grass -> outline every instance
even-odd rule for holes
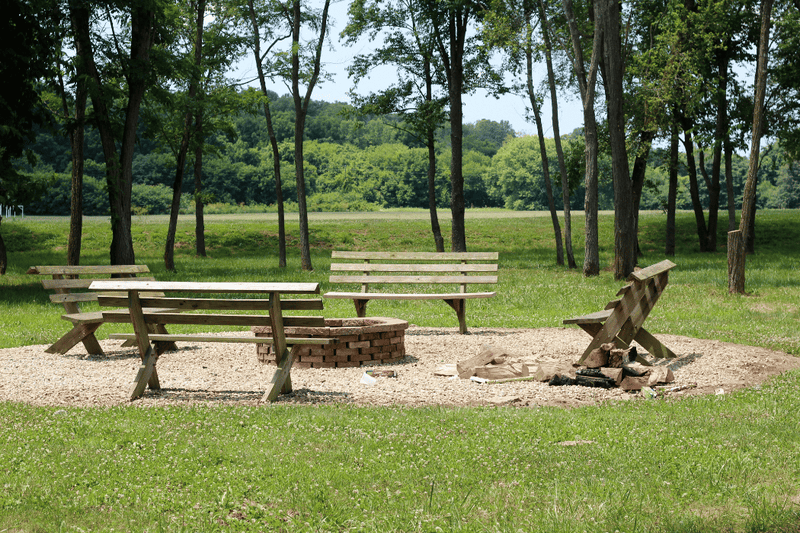
[[[637,401],[576,409],[295,407],[278,405],[259,407],[138,408],[136,404],[103,409],[47,408],[0,402],[0,531],[552,531],[787,532],[800,530],[800,443],[797,413],[800,408],[800,373],[792,371],[760,387],[731,394],[679,400]],[[747,258],[747,297],[727,295],[725,248],[714,254],[699,254],[691,214],[680,214],[676,262],[667,290],[647,323],[650,330],[773,348],[800,356],[800,222],[796,211],[759,212],[756,255]],[[208,259],[193,257],[193,227],[186,221],[179,226],[178,274],[165,273],[160,257],[165,228],[147,218],[133,227],[137,261],[148,264],[158,279],[318,281],[326,291],[330,249],[432,249],[425,212],[393,213],[338,220],[330,215],[311,219],[314,273],[301,273],[294,235],[287,270],[277,269],[276,223],[268,217],[213,218],[207,222]],[[556,327],[566,317],[598,309],[620,287],[608,271],[589,279],[556,265],[548,217],[469,212],[467,223],[469,250],[500,250],[500,281],[495,298],[468,306],[467,320],[474,327]],[[64,263],[67,227],[63,219],[4,222],[2,232],[10,251],[9,273],[0,279],[0,347],[48,343],[64,332],[66,326],[37,279],[23,274],[29,265]],[[405,318],[420,325],[456,327],[454,313],[440,301],[421,304],[371,302],[370,312]],[[640,221],[644,265],[663,260],[664,215],[649,212]],[[105,221],[87,221],[82,263],[106,263],[110,238]],[[612,217],[601,217],[601,264],[610,263]],[[353,316],[350,302],[326,301],[326,316]],[[582,260],[582,244],[575,234],[576,258]]]

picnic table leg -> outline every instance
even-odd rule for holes
[[[673,352],[659,341],[651,334],[643,328],[640,328],[634,339],[638,343],[644,348],[653,356],[657,358],[674,358],[678,356]]]
[[[468,332],[466,324],[466,320],[465,316],[466,310],[466,301],[462,299],[445,299],[444,301],[456,312],[459,323],[459,330],[461,334],[467,334]]]
[[[130,400],[133,400],[141,396],[148,383],[152,389],[157,389],[161,387],[158,384],[158,379],[155,373],[155,364],[157,355],[153,347],[149,346],[137,373],[130,395]],[[153,379],[157,385],[153,386]]]
[[[291,349],[286,348],[281,358],[277,363],[277,367],[270,383],[270,387],[261,400],[267,402],[272,402],[276,400],[279,394],[291,392],[290,370],[295,358],[297,352],[301,345],[293,345]]]
[[[101,323],[91,324],[80,324],[76,325],[67,333],[45,350],[47,353],[60,354],[65,354],[78,343],[82,342],[90,355],[101,355],[104,353],[93,333],[103,324]]]

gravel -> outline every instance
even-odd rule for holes
[[[410,327],[405,333],[406,356],[401,362],[373,367],[330,369],[292,369],[293,393],[279,396],[278,404],[332,404],[429,406],[433,405],[454,406],[500,405],[525,406],[581,406],[643,398],[638,393],[573,386],[554,387],[531,381],[484,384],[434,374],[445,365],[452,365],[479,353],[483,344],[501,348],[515,359],[532,365],[546,363],[569,368],[580,356],[591,338],[576,328],[504,329],[473,328],[468,335],[459,335],[456,329]],[[260,401],[275,368],[257,361],[254,344],[179,343],[179,350],[162,355],[157,366],[162,389],[157,391],[146,390],[143,397],[131,403],[127,394],[140,362],[136,348],[121,347],[121,341],[100,341],[106,355],[87,356],[81,344],[65,355],[46,354],[44,345],[0,349],[0,400],[50,406],[111,406],[120,405],[153,406],[207,404],[266,405]],[[676,360],[654,362],[671,366],[680,391],[667,393],[675,398],[694,394],[719,394],[761,384],[770,377],[800,367],[800,358],[762,348],[670,335],[656,335],[679,356]],[[373,385],[361,384],[361,379],[368,368],[395,369],[397,377],[379,377]]]

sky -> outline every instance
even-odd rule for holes
[[[330,39],[333,49],[326,47],[322,56],[324,67],[333,77],[333,81],[325,81],[314,89],[311,99],[319,101],[351,103],[348,94],[353,87],[353,81],[348,78],[346,69],[355,55],[369,52],[373,45],[365,39],[350,48],[339,42],[338,35],[347,23],[347,1],[332,4],[330,10],[331,26]],[[526,119],[526,99],[519,95],[506,95],[496,98],[483,91],[478,91],[474,94],[464,96],[463,114],[465,123],[474,123],[482,119],[497,121],[507,121],[518,135],[536,135],[536,128],[534,122]],[[582,121],[580,101],[576,94],[561,94],[559,96],[559,110],[560,130],[563,136],[582,126]],[[386,88],[394,81],[395,71],[387,67],[383,67],[370,77],[361,81],[356,89],[358,93],[363,95]],[[237,75],[244,79],[252,79],[256,77],[255,65],[251,53],[239,64]],[[544,103],[541,110],[545,137],[552,137],[551,104],[548,98]],[[267,87],[280,95],[288,94],[289,90],[285,85],[277,83]],[[543,79],[546,72],[544,66],[540,65],[538,71],[538,80]],[[257,79],[251,85],[258,86]]]

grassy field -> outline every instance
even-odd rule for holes
[[[792,532],[800,530],[800,374],[795,371],[757,388],[726,395],[671,401],[638,401],[580,409],[295,407],[276,405],[260,407],[137,408],[136,404],[104,409],[42,408],[0,402],[0,531],[557,531]],[[668,288],[647,323],[649,330],[772,348],[800,356],[800,213],[796,211],[759,212],[755,255],[747,259],[747,296],[728,296],[723,232],[717,254],[699,253],[692,214],[679,214],[677,255]],[[277,269],[277,225],[273,216],[223,216],[207,219],[208,258],[195,258],[192,219],[179,223],[176,274],[163,271],[164,220],[153,217],[136,220],[133,232],[138,263],[146,263],[160,280],[318,281],[326,292],[331,249],[433,250],[426,212],[400,211],[365,215],[314,215],[311,220],[313,272],[300,272],[295,224],[290,224],[289,268]],[[472,327],[556,327],[566,317],[599,309],[620,287],[607,269],[593,279],[556,265],[550,220],[541,214],[470,210],[467,217],[468,249],[500,251],[500,281],[495,298],[469,304],[467,319]],[[29,265],[64,264],[67,223],[63,218],[3,221],[2,233],[9,250],[9,273],[0,279],[0,348],[51,342],[68,329],[37,278],[24,274]],[[404,318],[423,326],[456,327],[455,315],[442,303],[371,302],[370,313]],[[664,214],[645,212],[640,220],[642,266],[663,260]],[[110,236],[107,220],[86,221],[82,264],[107,264]],[[601,216],[601,265],[611,263],[613,217]],[[353,316],[351,301],[326,301],[327,317]],[[582,263],[581,217],[574,217],[576,259]]]

